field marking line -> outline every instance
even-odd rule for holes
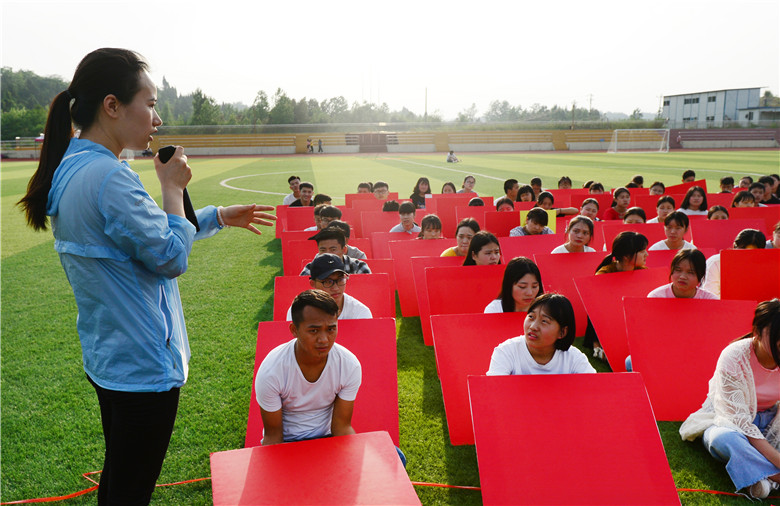
[[[477,172],[460,170],[447,168],[429,164],[407,160],[400,158],[393,158],[389,157],[384,159],[396,161],[428,167],[434,168],[447,171],[456,172],[469,175],[478,175],[482,177],[499,181],[505,181],[505,179],[478,173]]]
[[[224,187],[235,190],[242,191],[258,193],[272,195],[278,195],[283,196],[287,195],[286,193],[270,192],[266,191],[243,188],[232,186],[226,183],[234,180],[244,178],[261,176],[274,175],[288,174],[290,171],[283,171],[285,172],[280,172],[261,174],[254,174],[250,175],[240,176],[229,178],[222,180],[219,184]]]

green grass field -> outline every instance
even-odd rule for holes
[[[74,298],[53,248],[52,233],[33,233],[25,224],[16,204],[36,166],[30,162],[4,162],[0,169],[2,222],[0,275],[2,283],[0,417],[1,501],[7,501],[67,494],[90,486],[80,474],[101,469],[103,445],[97,399],[82,370]],[[695,169],[698,178],[706,178],[710,191],[717,191],[720,176],[760,175],[779,171],[780,151],[765,151],[688,152],[663,154],[463,154],[461,164],[445,164],[443,155],[299,156],[258,158],[190,159],[194,176],[189,188],[195,205],[244,203],[279,204],[291,173],[313,182],[317,191],[334,196],[334,203],[343,203],[343,193],[355,192],[358,182],[384,180],[402,197],[408,197],[419,176],[427,176],[436,192],[446,180],[459,186],[466,174],[475,174],[478,194],[500,196],[504,179],[512,177],[524,182],[537,175],[552,188],[559,177],[567,174],[577,187],[589,179],[602,181],[607,187],[621,186],[640,173],[648,184],[657,179],[668,185],[679,183],[683,169]],[[223,231],[217,237],[194,244],[188,272],[179,280],[192,351],[189,382],[182,390],[179,413],[160,482],[167,483],[209,476],[209,453],[242,447],[250,397],[257,322],[272,319],[274,277],[282,274],[280,243],[268,227],[261,238],[236,228]],[[409,460],[407,471],[413,481],[479,486],[475,448],[450,446],[432,347],[423,346],[419,318],[397,318],[401,445]],[[700,444],[683,443],[677,434],[678,423],[658,424],[677,487],[733,491],[722,465],[712,460]],[[211,504],[211,483],[204,482],[157,489],[153,504]],[[480,492],[451,489],[415,487],[423,504],[481,504]],[[748,500],[697,493],[680,493],[683,504],[747,504]],[[158,202],[159,186],[150,160],[137,160],[131,164]],[[94,504],[94,493],[69,501],[73,504]],[[587,473],[588,469],[572,469],[570,473]]]

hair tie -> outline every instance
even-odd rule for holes
[[[74,98],[68,88],[64,92],[66,96],[69,101],[73,99]]]

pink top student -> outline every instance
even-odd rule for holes
[[[710,299],[717,300],[719,296],[699,287],[706,273],[706,260],[702,252],[695,249],[685,249],[679,251],[672,260],[670,270],[670,283],[654,289],[648,294],[648,298],[679,298]]]

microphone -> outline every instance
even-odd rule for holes
[[[195,226],[197,232],[200,230],[199,224],[190,198],[186,186],[183,191],[183,204],[186,218]],[[160,161],[164,164],[168,162],[175,152],[176,146],[170,145],[159,149],[158,153]]]

